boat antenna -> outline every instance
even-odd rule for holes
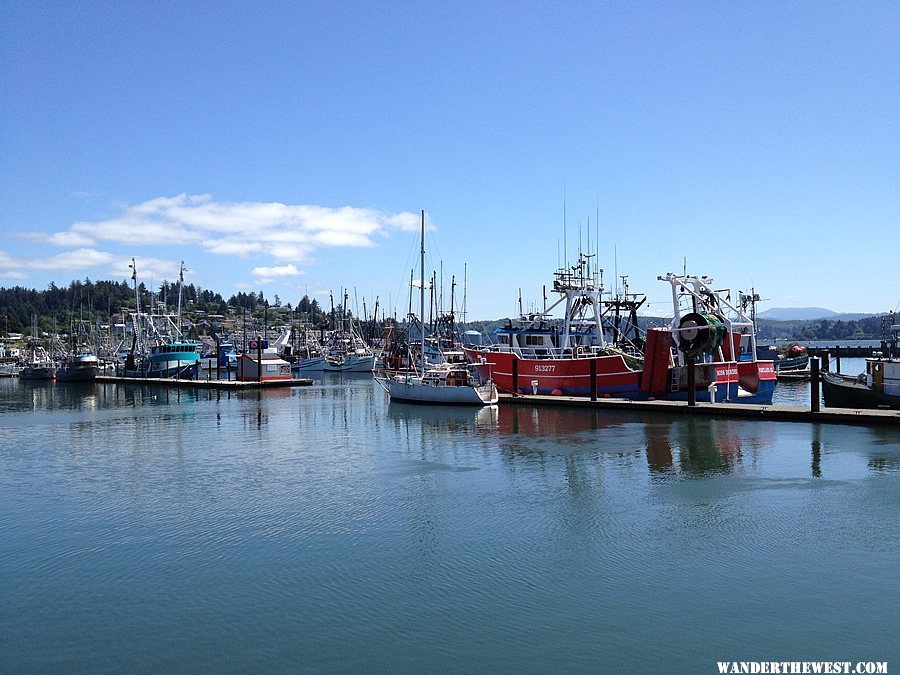
[[[617,279],[619,275],[618,276],[617,257],[617,246],[614,246],[614,267],[615,271],[614,278],[614,285],[615,283],[615,279]],[[615,296],[617,300],[619,297],[619,290],[617,286],[615,290]]]
[[[587,223],[586,234],[587,238],[586,247],[588,254],[588,260],[587,275],[589,279],[591,277],[590,262],[590,255],[591,251],[590,240],[590,219],[588,215],[587,219]]]
[[[566,268],[568,267],[567,256],[567,236],[566,209],[565,186],[564,187],[563,215],[563,227],[564,233],[563,240],[563,261]]]

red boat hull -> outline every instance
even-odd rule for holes
[[[666,368],[665,391],[654,392],[640,389],[642,373],[631,369],[620,354],[566,359],[523,359],[512,353],[466,348],[466,355],[483,379],[491,378],[502,393],[591,396],[591,361],[596,363],[597,396],[602,397],[633,398],[659,398],[675,400],[687,400],[686,382],[677,383],[680,378],[673,377],[674,369]],[[776,375],[772,361],[738,362],[731,361],[697,365],[699,371],[715,371],[716,400],[746,403],[771,403],[776,381]],[[709,401],[708,379],[700,376],[696,380],[696,400]]]
[[[597,395],[601,396],[636,397],[640,394],[639,383],[640,373],[629,368],[622,356],[618,355],[564,359],[523,359],[512,353],[465,348],[466,356],[471,361],[482,378],[491,378],[499,390],[506,393],[535,394],[535,382],[538,394],[563,394],[573,396],[587,396],[591,394],[591,363],[596,362]],[[515,386],[513,382],[514,367],[517,375]]]

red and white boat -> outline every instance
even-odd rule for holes
[[[508,393],[557,394],[576,396],[592,395],[592,371],[599,396],[635,397],[640,395],[641,355],[614,347],[607,342],[602,321],[603,291],[599,271],[591,273],[589,257],[581,256],[577,264],[554,274],[553,291],[561,297],[541,313],[521,317],[515,324],[511,321],[494,332],[498,343],[488,346],[466,346],[465,353],[482,377],[491,377],[499,390]],[[552,317],[550,313],[565,302],[564,313],[561,321]]]
[[[687,372],[693,363],[698,400],[710,401],[714,393],[716,401],[762,404],[771,404],[777,378],[772,360],[757,360],[755,323],[742,306],[732,304],[729,292],[713,289],[713,278],[669,273],[657,279],[670,283],[674,313],[665,339],[651,329],[648,333],[644,370],[642,377],[642,391],[652,396],[675,400],[687,400]],[[667,347],[658,350],[655,343],[665,342]],[[668,367],[663,367],[664,360],[660,351],[669,359]]]
[[[540,314],[526,316],[495,331],[498,343],[488,346],[466,346],[465,353],[482,377],[491,377],[499,390],[506,393],[637,398],[687,399],[688,365],[693,364],[696,400],[738,401],[750,403],[770,403],[776,380],[773,364],[756,360],[753,324],[746,314],[709,286],[711,279],[669,274],[659,278],[672,284],[675,313],[670,328],[648,330],[647,345],[643,353],[609,343],[604,332],[602,288],[598,272],[590,273],[589,259],[583,255],[576,266],[556,272],[552,290],[560,295],[559,300]],[[549,313],[565,302],[563,320],[552,319]]]

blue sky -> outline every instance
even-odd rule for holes
[[[254,290],[294,303],[306,293],[323,301],[344,287],[371,308],[375,298],[405,314],[410,270],[417,260],[419,211],[425,208],[430,225],[428,269],[443,270],[445,299],[455,274],[459,298],[465,274],[468,318],[489,319],[514,315],[519,294],[535,307],[561,258],[575,259],[579,238],[597,248],[608,288],[617,273],[650,298],[649,313],[667,313],[667,286],[655,278],[672,270],[712,276],[720,287],[759,291],[766,307],[821,306],[842,312],[900,309],[900,39],[900,2],[458,2],[8,2],[0,6],[0,286],[44,287],[86,277],[127,280],[132,256],[145,284],[174,280],[184,259],[189,281],[224,294]]]

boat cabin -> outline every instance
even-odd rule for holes
[[[269,381],[288,380],[292,379],[290,363],[280,358],[277,354],[263,353],[259,359],[256,354],[241,354],[238,360],[237,380],[242,381]]]

